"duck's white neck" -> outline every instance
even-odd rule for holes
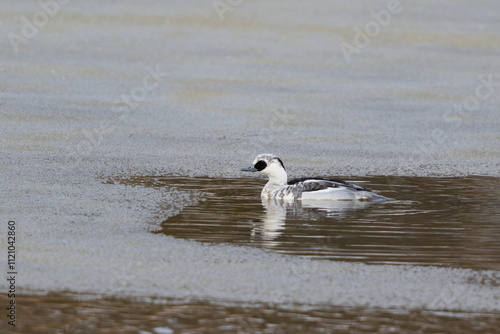
[[[287,183],[287,172],[283,168],[273,165],[273,168],[268,168],[266,169],[266,173],[269,178],[268,185],[286,185]]]

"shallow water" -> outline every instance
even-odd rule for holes
[[[434,312],[419,310],[411,311],[370,308],[325,306],[303,307],[296,305],[289,307],[270,304],[252,305],[223,305],[197,301],[156,300],[152,299],[144,300],[108,297],[98,299],[87,296],[71,296],[55,293],[45,296],[19,296],[19,322],[13,332],[32,333],[212,333],[451,333],[455,334],[488,333],[495,333],[500,325],[499,314],[487,313]],[[0,294],[0,302],[7,298]]]
[[[159,232],[177,237],[206,242],[219,242],[266,248],[277,252],[329,260],[358,261],[370,264],[408,264],[461,267],[500,270],[500,193],[497,187],[498,179],[489,177],[443,178],[405,177],[357,177],[345,178],[396,200],[380,203],[315,201],[288,203],[261,200],[259,194],[265,180],[244,178],[240,179],[167,177],[134,177],[124,182],[157,187],[171,187],[205,192],[204,200],[197,205],[185,208],[181,213],[164,221]]]

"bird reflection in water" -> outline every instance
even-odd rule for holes
[[[283,236],[285,230],[287,217],[289,219],[303,220],[305,225],[309,221],[332,218],[341,219],[348,216],[353,210],[365,209],[374,203],[366,201],[342,201],[320,200],[285,200],[273,198],[261,198],[261,202],[264,209],[260,222],[254,222],[250,234],[252,242],[258,242],[267,247],[275,247],[280,244],[279,237]]]

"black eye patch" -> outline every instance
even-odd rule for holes
[[[263,170],[267,167],[267,163],[265,161],[261,160],[257,162],[254,166],[258,171],[262,171]]]

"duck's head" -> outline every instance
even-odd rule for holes
[[[286,184],[287,180],[287,175],[286,170],[283,163],[281,159],[275,155],[271,154],[259,154],[254,160],[251,166],[241,169],[242,171],[255,172],[259,172],[264,174],[268,176],[270,181],[275,183]]]

